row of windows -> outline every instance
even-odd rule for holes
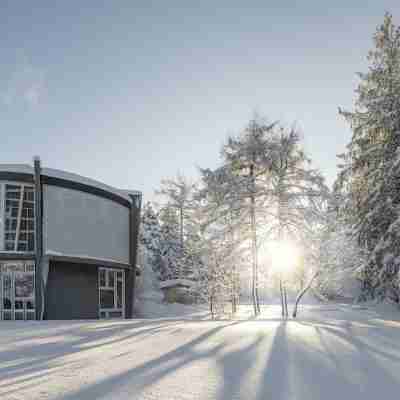
[[[0,221],[5,221],[0,227],[0,250],[12,252],[33,252],[35,248],[35,227],[34,220],[35,214],[34,189],[32,185],[2,183],[0,186]]]

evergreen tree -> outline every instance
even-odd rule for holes
[[[139,244],[141,248],[141,256],[142,258],[141,263],[147,266],[151,266],[152,270],[158,274],[159,278],[161,278],[163,274],[162,267],[161,249],[162,239],[162,235],[160,223],[157,215],[151,203],[149,202],[144,205],[141,214],[141,219],[139,240]]]
[[[370,257],[363,270],[365,294],[371,296],[386,296],[388,288],[393,287],[392,282],[398,279],[399,267],[396,261],[399,251],[394,244],[398,241],[393,224],[397,223],[400,204],[400,195],[399,184],[400,180],[399,159],[400,131],[400,28],[395,26],[391,14],[386,14],[382,25],[378,27],[374,37],[375,48],[369,54],[368,59],[370,63],[368,72],[360,75],[361,81],[358,87],[356,106],[354,112],[340,111],[351,125],[353,133],[347,156],[348,163],[342,173],[347,179],[354,216],[353,225],[360,244],[370,253]],[[384,257],[387,252],[391,253],[393,257]],[[397,288],[396,302],[399,297]]]

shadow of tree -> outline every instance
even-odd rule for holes
[[[284,399],[289,399],[288,364],[289,354],[288,343],[286,333],[287,325],[287,321],[281,321],[276,330],[269,355],[265,353],[266,361],[257,392],[256,398],[260,400],[271,399],[277,400]]]
[[[214,357],[221,351],[224,346],[224,342],[218,342],[214,345],[209,346],[203,351],[195,348],[205,342],[222,330],[227,327],[237,324],[239,322],[233,322],[221,325],[208,330],[195,338],[171,351],[165,353],[159,357],[148,361],[136,367],[124,372],[105,379],[100,382],[90,385],[76,392],[67,394],[60,398],[60,400],[70,400],[82,398],[86,398],[95,399],[104,396],[125,384],[130,382],[132,378],[135,378],[135,385],[129,389],[132,395],[138,396],[146,387],[153,385],[167,375],[180,369],[191,363],[198,362],[202,359],[207,358]]]
[[[18,339],[14,339],[15,343],[11,350],[1,351],[0,356],[3,365],[0,368],[0,388],[3,386],[2,381],[12,378],[31,374],[37,371],[45,371],[49,374],[58,367],[57,360],[75,353],[88,351],[94,348],[99,348],[146,335],[153,335],[166,330],[178,323],[174,321],[166,323],[155,321],[143,322],[135,322],[110,324],[109,326],[96,325],[96,323],[73,323],[73,327],[67,329],[57,330],[51,337],[51,341],[46,343],[46,336],[39,331],[39,334],[34,335],[28,340],[18,343]],[[46,323],[50,330],[56,323]],[[35,341],[40,342],[34,345]]]
[[[180,319],[113,322],[73,323],[62,329],[57,328],[57,323],[44,323],[32,337],[18,330],[14,346],[6,348],[4,343],[9,343],[0,337],[1,347],[7,350],[0,351],[0,391],[3,396],[17,395],[19,391],[34,388],[64,369],[77,370],[86,363],[96,362],[84,353],[94,349],[107,349],[108,360],[118,362],[120,357],[130,358],[143,345],[153,344],[151,337],[164,338],[153,343],[169,345],[165,348],[151,354],[153,358],[144,357],[141,363],[126,364],[126,369],[115,371],[113,375],[81,387],[77,390],[57,397],[61,400],[111,398],[116,391],[127,390],[127,398],[139,398],[144,391],[164,382],[163,378],[193,374],[204,374],[210,365],[213,369],[210,374],[214,382],[207,381],[208,375],[200,378],[200,384],[209,398],[225,399],[272,399],[281,400],[297,398],[302,399],[376,399],[384,390],[385,396],[397,398],[400,384],[395,375],[400,365],[399,328],[371,319],[369,315],[356,321],[320,319],[316,320],[293,320],[283,321],[277,318],[262,320],[224,322],[195,321],[189,331]],[[175,388],[190,387],[190,382],[178,382]],[[79,360],[64,358],[79,352]],[[168,337],[174,337],[172,343],[168,344]],[[124,348],[125,341],[129,347]]]

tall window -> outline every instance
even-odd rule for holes
[[[33,252],[35,248],[34,213],[34,190],[33,186],[7,183],[0,186],[0,193],[1,205],[0,210],[1,216],[0,221],[3,221],[0,249],[9,252]]]
[[[16,261],[14,262],[0,262],[0,320],[35,320],[35,271],[34,262],[29,262]]]
[[[116,318],[124,316],[124,271],[115,269],[105,268],[99,268],[98,279],[99,277],[99,306],[100,318]]]

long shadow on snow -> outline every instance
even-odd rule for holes
[[[24,344],[20,346],[16,338],[15,347],[11,350],[0,352],[0,358],[4,364],[0,367],[0,389],[4,386],[1,382],[16,377],[23,381],[27,375],[41,371],[46,371],[50,373],[60,365],[65,365],[64,361],[60,361],[63,357],[76,353],[83,353],[92,349],[114,344],[137,337],[157,334],[178,323],[173,321],[168,323],[161,324],[157,321],[152,322],[148,321],[144,322],[138,322],[118,324],[107,326],[101,326],[97,329],[96,324],[86,323],[85,325],[79,324],[70,329],[62,330],[54,335],[51,342],[47,343],[30,344],[28,338],[24,338]],[[31,339],[34,343],[36,339],[41,340],[42,336],[33,334]],[[72,339],[65,341],[61,339],[65,336],[70,336]],[[8,366],[6,362],[13,362]],[[59,336],[61,340],[56,340]],[[11,385],[7,383],[8,388]]]
[[[336,400],[338,398],[362,398],[366,400],[379,398],[383,392],[390,397],[395,397],[399,389],[399,382],[384,367],[389,360],[400,367],[400,358],[388,352],[368,344],[363,339],[370,338],[368,330],[364,330],[364,334],[360,334],[361,330],[353,331],[351,323],[346,324],[340,328],[335,324],[333,328],[326,324],[322,327],[303,322],[302,324],[314,328],[324,352],[312,353],[309,347],[302,345],[297,345],[297,350],[291,362],[299,379],[303,384],[302,388],[297,388],[296,393],[304,393],[305,398],[320,398]],[[387,331],[382,327],[380,333],[383,338],[391,331]],[[400,344],[393,350],[400,351]]]
[[[130,394],[132,398],[136,398],[145,388],[154,384],[170,373],[184,367],[189,364],[209,357],[213,357],[221,351],[224,345],[220,343],[210,347],[206,351],[197,349],[195,347],[205,342],[220,331],[227,327],[237,324],[239,322],[234,322],[222,325],[209,330],[186,343],[159,357],[148,361],[138,366],[127,371],[87,386],[73,393],[66,394],[59,400],[73,400],[81,398],[99,398],[113,392],[117,388],[119,388],[126,383],[131,383],[130,390],[135,392]],[[135,379],[136,384],[132,385],[132,379]],[[206,380],[203,384],[207,385]]]

